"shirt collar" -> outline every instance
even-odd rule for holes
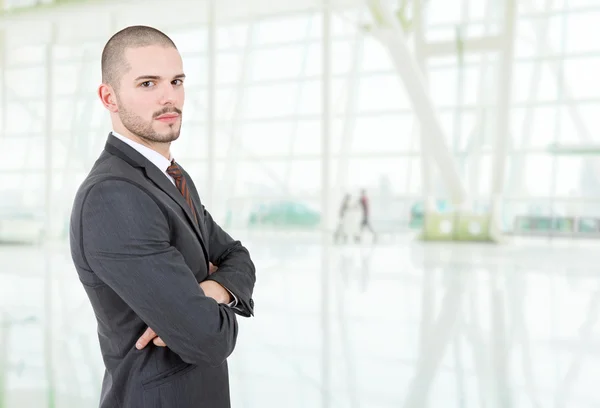
[[[171,160],[169,160],[159,153],[153,150],[148,147],[143,145],[113,131],[112,130],[112,134],[117,138],[130,146],[140,153],[157,167],[165,174],[173,159],[173,157],[171,154]]]

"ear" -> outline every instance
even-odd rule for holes
[[[105,108],[112,112],[118,112],[117,100],[116,99],[116,94],[112,86],[107,84],[103,83],[98,87],[98,95],[101,101]]]

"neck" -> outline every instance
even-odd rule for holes
[[[115,131],[124,136],[155,151],[160,154],[168,160],[171,160],[170,148],[171,142],[162,143],[150,141],[146,139],[140,137],[136,135],[124,128],[119,127],[115,127]]]

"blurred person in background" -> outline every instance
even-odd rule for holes
[[[348,234],[349,226],[349,218],[348,214],[349,208],[351,204],[351,198],[350,194],[345,194],[340,207],[339,212],[339,218],[338,225],[334,234],[334,241],[335,243],[339,242],[340,238],[343,238],[343,242],[346,243]]]
[[[118,31],[106,44],[102,54],[102,81],[97,94],[110,115],[113,126],[103,151],[77,192],[71,214],[70,241],[72,259],[96,315],[100,347],[105,365],[100,404],[101,408],[125,407],[130,408],[175,407],[180,408],[230,408],[230,396],[227,359],[235,349],[238,332],[237,316],[253,316],[254,304],[252,297],[255,281],[255,268],[247,249],[235,240],[216,223],[202,203],[192,179],[170,153],[171,143],[179,138],[182,121],[185,78],[181,56],[173,41],[165,34],[151,27],[134,26]]]
[[[356,241],[360,243],[364,229],[368,229],[371,233],[373,237],[373,241],[376,241],[377,238],[375,233],[370,222],[370,204],[365,189],[362,189],[359,201],[359,203],[362,213],[359,232],[356,237]]]

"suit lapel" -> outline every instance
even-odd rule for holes
[[[119,157],[135,167],[143,168],[146,176],[150,180],[177,203],[182,209],[186,215],[188,221],[192,226],[202,246],[205,257],[208,263],[208,255],[202,233],[199,226],[195,221],[191,209],[185,200],[183,196],[172,182],[152,163],[130,146],[110,134],[105,147],[106,151]],[[198,215],[200,222],[200,213]]]
[[[187,217],[188,221],[193,227],[200,241],[206,259],[208,260],[208,255],[202,233],[198,224],[195,220],[191,209],[181,193],[169,179],[155,166],[153,165],[145,167],[147,177],[151,180],[162,190],[170,196],[173,200],[177,202],[184,211]],[[199,223],[200,221],[200,216],[197,211]]]

